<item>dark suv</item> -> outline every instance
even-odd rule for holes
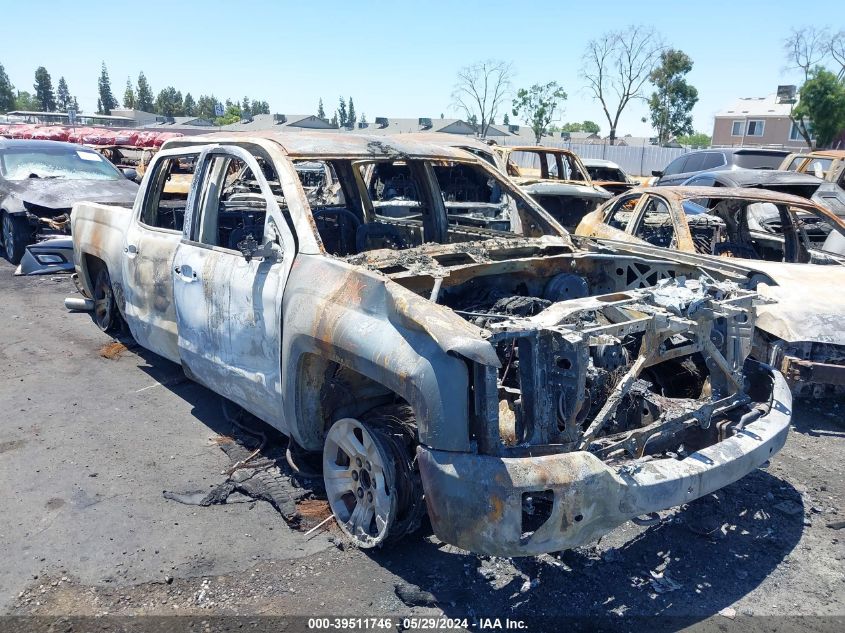
[[[692,151],[677,158],[668,164],[663,171],[656,170],[651,173],[659,179],[653,185],[658,186],[680,185],[694,174],[705,171],[730,170],[739,168],[758,169],[778,169],[785,156],[790,153],[785,150],[754,148],[723,148]]]

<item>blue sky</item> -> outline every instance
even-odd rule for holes
[[[457,69],[474,61],[495,57],[514,63],[514,88],[555,80],[569,93],[562,121],[595,120],[606,134],[609,127],[598,106],[585,91],[579,70],[585,43],[605,31],[642,23],[654,26],[670,45],[688,53],[696,63],[688,80],[699,89],[700,99],[694,111],[695,128],[710,133],[713,114],[738,96],[764,96],[783,83],[797,83],[799,75],[786,70],[782,44],[791,27],[809,24],[812,16],[839,16],[841,5],[831,0],[813,0],[811,12],[796,9],[794,1],[635,2],[610,0],[570,2],[511,2],[467,0],[463,2],[333,2],[232,1],[101,3],[45,4],[36,16],[28,3],[0,0],[0,15],[7,26],[0,41],[0,60],[16,88],[32,91],[35,67],[45,65],[56,84],[62,74],[85,111],[95,110],[100,62],[106,60],[115,96],[122,98],[127,75],[134,81],[142,69],[155,92],[168,85],[192,94],[213,93],[218,97],[266,99],[275,113],[313,113],[321,96],[329,113],[336,107],[339,95],[354,97],[357,112],[368,116],[423,117],[458,116],[449,103]],[[639,121],[648,112],[644,104],[635,104],[625,113],[618,133],[650,135],[650,126]]]

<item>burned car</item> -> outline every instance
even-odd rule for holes
[[[814,175],[845,189],[845,150],[838,150],[817,150],[805,153],[793,153],[786,157],[780,165],[779,169]]]
[[[831,183],[811,174],[792,171],[747,169],[736,169],[699,173],[684,182],[682,186],[734,187],[760,189],[790,194],[809,199],[831,211],[841,217],[845,217],[845,192],[838,185]]]
[[[616,163],[608,160],[592,158],[582,158],[581,161],[588,172],[594,184],[608,191],[613,195],[617,195],[626,192],[632,188],[641,185],[639,181],[626,174],[620,166]]]
[[[70,213],[73,203],[88,200],[131,205],[139,188],[98,153],[82,146],[66,143],[50,141],[0,139],[0,222],[2,226],[2,242],[6,257],[13,264],[19,264],[28,244],[56,235],[68,234],[70,227]],[[45,259],[37,263],[51,269],[69,263],[52,259],[62,255],[44,254]]]
[[[845,392],[845,332],[840,323],[845,303],[831,288],[839,287],[845,280],[845,221],[809,200],[789,194],[752,188],[700,187],[661,187],[635,190],[617,197],[584,219],[575,234],[614,240],[647,244],[688,252],[727,257],[748,267],[752,279],[764,285],[757,289],[764,296],[775,299],[778,303],[758,307],[758,331],[755,340],[755,356],[783,369],[796,395],[822,397]]]
[[[582,217],[610,198],[613,194],[592,182],[588,170],[575,153],[565,149],[539,146],[507,147],[470,138],[442,138],[447,135],[436,133],[414,133],[411,138],[462,149],[495,166],[500,172],[509,176],[556,220],[568,230],[573,231]]]
[[[592,540],[633,517],[690,501],[738,479],[767,460],[784,445],[791,414],[791,396],[781,374],[750,358],[757,294],[744,288],[746,273],[729,262],[639,246],[613,251],[591,240],[579,248],[551,216],[490,165],[460,150],[401,137],[268,132],[187,137],[167,143],[154,159],[132,210],[91,203],[77,204],[72,215],[75,262],[83,297],[68,299],[69,308],[91,310],[96,325],[109,332],[124,320],[138,344],[181,365],[187,376],[237,404],[287,435],[296,452],[320,455],[328,502],[341,529],[362,548],[382,545],[415,530],[426,510],[436,534],[445,541],[482,554],[523,555],[560,550]],[[301,164],[329,166],[341,190],[337,197],[308,197],[296,169]],[[160,197],[174,163],[193,156],[197,166],[189,195],[177,200]],[[458,218],[455,209],[465,216],[497,214],[495,226]]]

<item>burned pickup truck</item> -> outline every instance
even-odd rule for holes
[[[85,299],[69,299],[69,308],[90,308],[99,327],[112,331],[122,318],[139,344],[182,365],[187,376],[230,399],[288,436],[294,448],[320,455],[329,505],[342,530],[361,547],[375,547],[415,530],[426,508],[436,534],[443,540],[480,553],[520,555],[559,550],[592,540],[632,517],[685,503],[737,480],[770,458],[785,443],[792,401],[781,374],[748,358],[752,339],[755,294],[740,287],[746,278],[728,262],[709,261],[648,247],[611,253],[599,244],[576,248],[566,232],[540,207],[491,166],[463,151],[408,139],[351,135],[266,133],[247,136],[219,134],[169,141],[152,162],[133,210],[84,203],[73,208],[74,259]],[[340,188],[336,196],[308,198],[296,170],[300,163],[329,166]],[[174,163],[193,157],[197,166],[189,194],[180,200],[160,196]],[[476,212],[500,219],[494,227],[465,220]]]

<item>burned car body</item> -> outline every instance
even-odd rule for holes
[[[623,193],[640,184],[639,181],[627,175],[618,164],[608,160],[591,158],[582,158],[581,161],[588,172],[594,184],[608,191],[613,195],[617,195]]]
[[[549,214],[569,231],[573,231],[582,217],[610,198],[614,194],[592,182],[588,170],[576,154],[566,149],[538,146],[507,147],[470,138],[447,139],[441,137],[450,136],[438,133],[416,133],[408,136],[416,139],[462,149],[489,163],[508,176],[546,210]]]
[[[683,183],[683,186],[730,187],[755,188],[789,194],[809,199],[840,217],[845,217],[845,192],[838,186],[811,174],[792,171],[776,170],[734,169],[699,173]]]
[[[845,221],[809,200],[788,194],[751,188],[699,187],[664,187],[633,190],[616,198],[583,220],[576,234],[620,241],[645,243],[692,253],[724,256],[749,268],[749,278],[762,284],[758,290],[762,295],[778,300],[774,304],[760,306],[754,355],[782,369],[796,395],[820,397],[845,392],[845,337],[840,322],[845,305],[841,296],[830,291],[845,280]]]
[[[520,146],[514,147],[494,146],[494,151],[504,165],[504,171],[525,191],[568,230],[574,230],[581,218],[611,197],[611,193],[593,183],[586,168],[576,154],[566,149],[537,146]]]
[[[118,204],[132,204],[138,187],[95,151],[76,145],[52,141],[12,140],[0,139],[0,221],[2,225],[3,245],[6,256],[13,264],[19,263],[27,245],[49,236],[67,234],[69,230],[69,216],[73,203],[84,200],[100,201]],[[72,268],[72,262],[63,262],[66,268]],[[44,262],[55,266],[58,262]]]
[[[152,162],[133,211],[84,202],[73,209],[73,238],[79,281],[98,326],[108,331],[123,317],[139,345],[181,364],[186,374],[284,432],[300,449],[321,454],[328,501],[341,529],[361,547],[379,546],[414,529],[426,507],[437,536],[478,553],[517,555],[559,550],[592,540],[631,517],[685,502],[732,482],[770,458],[785,443],[792,400],[781,374],[750,359],[756,293],[743,289],[744,272],[728,263],[638,246],[614,251],[588,239],[580,248],[546,212],[489,165],[459,150],[400,137],[268,133],[195,137],[169,142]],[[189,196],[178,200],[160,199],[172,163],[193,155],[198,165]],[[338,196],[308,196],[296,168],[301,164],[327,166],[337,178]],[[468,220],[477,211],[498,217],[496,227]]]

